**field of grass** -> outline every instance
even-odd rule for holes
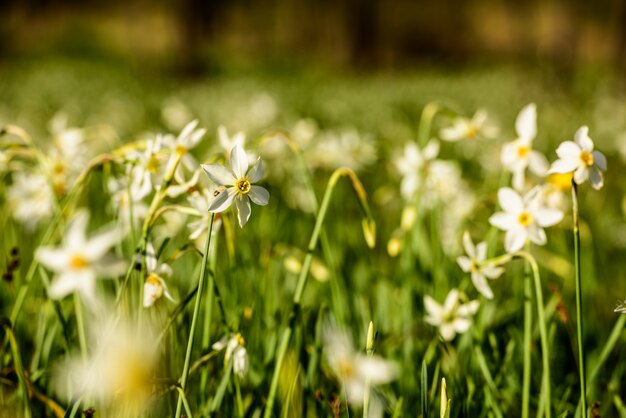
[[[548,71],[510,66],[372,74],[334,74],[312,71],[236,72],[198,79],[181,79],[109,62],[23,59],[0,66],[0,226],[0,268],[4,274],[0,289],[0,417],[87,416],[345,417],[350,416],[436,417],[626,416],[625,316],[615,311],[626,296],[626,103],[605,71],[584,68],[566,80]],[[513,187],[511,171],[501,163],[502,146],[522,136],[515,120],[528,103],[536,104],[537,132],[531,146],[553,164],[560,142],[572,141],[580,126],[589,126],[589,136],[608,161],[602,189],[594,190],[589,180],[578,183],[582,340],[578,337],[571,177],[525,171],[521,194],[537,192],[532,204],[561,214],[545,224],[546,244],[523,240],[523,250],[505,248],[505,233],[489,221],[508,206],[501,189]],[[472,272],[501,268],[482,293],[457,259],[468,251],[463,241],[466,230],[474,243],[487,242],[486,259],[471,265]],[[584,354],[588,411],[576,411],[581,398],[580,348]],[[460,125],[482,108],[488,116],[485,125]],[[236,182],[228,182],[218,164],[233,168]],[[445,140],[454,125],[464,138]],[[229,208],[223,202],[229,192],[237,196]],[[242,214],[252,196],[250,220]],[[451,293],[447,308],[437,311]]]

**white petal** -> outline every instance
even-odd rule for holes
[[[268,191],[264,188],[259,186],[253,185],[248,195],[255,204],[263,206],[268,204],[270,196]]]
[[[585,166],[580,166],[574,173],[574,180],[577,184],[581,184],[585,182],[588,179],[589,175],[589,171],[587,167]]]
[[[431,139],[424,148],[422,152],[422,155],[425,160],[431,160],[437,157],[438,153],[439,153],[440,145],[438,141],[433,139]]]
[[[377,356],[369,358],[363,355],[359,355],[355,361],[358,375],[365,381],[369,380],[374,385],[381,385],[390,382],[395,378],[397,371],[392,363]]]
[[[513,172],[513,177],[512,182],[514,189],[519,190],[523,190],[525,183],[525,167],[520,168],[522,169],[518,169]]]
[[[591,154],[593,155],[595,165],[599,167],[601,171],[605,171],[607,168],[607,164],[605,156],[601,152],[597,151],[595,151]]]
[[[146,268],[149,274],[150,273],[155,272],[155,271],[157,267],[157,258],[155,250],[153,245],[151,241],[150,240],[147,244],[146,249],[146,254],[145,258]]]
[[[501,152],[501,162],[505,167],[509,169],[513,166],[518,162],[518,158],[517,147],[518,141],[513,141],[503,145]]]
[[[233,187],[231,187],[218,194],[210,205],[208,211],[216,213],[222,212],[230,207],[237,193],[236,189]]]
[[[442,308],[433,298],[428,295],[424,295],[424,307],[426,312],[431,318],[435,320],[437,324],[441,322],[442,315],[443,313]]]
[[[564,215],[562,211],[555,209],[541,208],[533,211],[532,215],[536,220],[537,224],[541,227],[548,227],[554,225],[558,223],[562,220]]]
[[[493,299],[493,293],[486,280],[484,275],[476,272],[474,272],[471,276],[473,284],[480,293],[489,299]]]
[[[504,268],[491,264],[486,266],[481,269],[482,273],[488,278],[491,279],[495,279],[499,277],[503,274],[504,270]]]
[[[522,228],[515,228],[507,231],[505,238],[505,248],[508,253],[514,253],[522,249],[525,244],[527,240],[528,236],[526,229]]]
[[[558,159],[557,161],[553,162],[547,174],[558,173],[562,174],[566,173],[570,173],[574,171],[578,166],[578,157],[573,158],[575,159],[570,158],[564,159]]]
[[[241,178],[245,176],[248,170],[248,160],[247,155],[243,148],[239,145],[235,145],[232,149],[230,155],[230,162],[231,168],[234,174],[237,179]]]
[[[248,221],[250,217],[251,213],[250,200],[244,196],[243,198],[239,198],[235,199],[235,201],[238,211],[238,218],[240,227],[243,227]]]
[[[579,128],[575,134],[575,141],[582,149],[590,152],[593,151],[594,147],[593,141],[589,138],[588,133],[588,126],[583,126]]]
[[[444,302],[443,306],[443,310],[446,312],[450,312],[453,310],[459,299],[459,292],[457,289],[453,289],[451,290],[450,290]]]
[[[73,218],[67,230],[65,241],[68,247],[74,249],[81,249],[85,242],[85,237],[89,219],[89,215],[88,211],[83,209],[78,212]]]
[[[476,259],[481,262],[485,260],[487,256],[487,243],[485,242],[481,242],[477,244],[476,249]]]
[[[530,152],[529,161],[529,167],[532,172],[536,175],[541,176],[545,176],[549,168],[549,164],[545,156],[541,153],[534,150]]]
[[[529,139],[533,139],[536,135],[536,121],[537,115],[536,110],[536,106],[533,102],[524,107],[520,112],[516,120],[515,124],[517,133],[520,138]]]
[[[536,225],[533,225],[528,228],[528,236],[530,240],[534,243],[538,245],[545,245],[547,241],[547,239],[544,229]]]
[[[471,325],[471,321],[469,319],[465,318],[456,318],[452,324],[456,333],[461,334],[465,332],[469,329]]]
[[[50,247],[41,247],[37,249],[35,256],[38,261],[45,267],[53,271],[58,272],[62,272],[68,268],[69,260],[69,253],[62,249],[58,249]]]
[[[465,256],[461,256],[456,259],[458,264],[464,272],[470,272],[472,264],[471,259]]]
[[[477,300],[473,300],[458,307],[457,310],[457,315],[465,317],[468,317],[475,314],[478,310],[480,306],[480,302]]]
[[[578,160],[581,151],[581,147],[577,144],[571,141],[564,141],[557,147],[556,153],[560,159],[573,160]]]
[[[465,231],[463,235],[463,245],[467,255],[471,258],[476,258],[476,254],[474,245],[471,238],[469,231]]]
[[[84,245],[82,251],[88,260],[93,261],[98,260],[108,252],[110,248],[116,245],[121,239],[123,235],[122,229],[118,228],[112,228],[99,233],[87,241]]]
[[[498,194],[498,200],[501,207],[507,212],[517,213],[523,210],[523,204],[521,196],[514,190],[505,186],[504,188],[499,189]]]
[[[590,168],[589,173],[589,177],[592,187],[597,190],[601,189],[603,186],[603,177],[601,171],[595,166],[594,166]]]
[[[442,337],[445,341],[452,341],[454,338],[456,334],[455,328],[453,324],[449,323],[444,323],[446,324],[442,324],[439,328],[439,331]]]
[[[255,183],[262,179],[264,175],[264,171],[263,164],[260,158],[259,158],[252,168],[250,170],[247,175],[248,180],[252,183]]]
[[[50,299],[62,299],[67,295],[77,290],[86,289],[87,284],[95,282],[95,276],[92,270],[83,270],[76,272],[66,272],[56,277],[49,287],[48,292]]]
[[[220,186],[225,186],[234,185],[236,179],[231,171],[225,167],[219,164],[203,164],[202,167],[210,179],[216,184]]]
[[[177,138],[177,143],[182,144],[186,143],[185,142],[187,137],[192,133],[199,123],[198,120],[193,120],[187,124],[181,131]]]
[[[506,231],[511,229],[517,227],[518,223],[516,214],[509,213],[503,212],[498,212],[494,214],[489,218],[490,224],[502,230]]]

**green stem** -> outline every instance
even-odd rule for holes
[[[424,147],[427,143],[430,138],[431,127],[433,119],[436,114],[440,109],[439,105],[435,103],[428,103],[423,109],[421,115],[419,124],[418,137],[418,143],[420,147]]]
[[[186,353],[181,380],[181,390],[185,391],[187,383],[195,333],[200,309],[208,256],[210,246],[213,223],[215,216],[212,212],[209,225],[203,257],[200,275],[198,281],[198,287],[189,336],[187,346]],[[182,411],[183,401],[183,397],[179,395],[176,412],[176,418],[180,418]]]
[[[87,346],[85,333],[83,313],[79,294],[75,291],[74,296],[74,303],[76,318],[76,323],[82,360],[86,362],[88,358]]]
[[[577,336],[579,360],[579,367],[581,391],[581,399],[582,417],[587,418],[586,382],[586,376],[585,361],[583,345],[582,286],[580,258],[580,244],[579,221],[579,214],[577,184],[572,180],[572,204],[573,222],[574,244],[575,271],[576,293]]]
[[[11,323],[5,319],[1,324],[5,330],[11,348],[15,370],[17,375],[24,403],[24,418],[30,418],[32,415],[30,407],[29,394],[28,387],[20,353],[19,348]]]
[[[532,284],[530,276],[530,269],[529,264],[526,264],[524,274],[524,326],[523,349],[523,364],[522,409],[522,418],[529,418],[530,387],[531,359],[532,306]]]
[[[530,253],[524,252],[517,252],[518,256],[525,258],[532,271],[534,279],[535,294],[537,305],[537,309],[542,350],[543,376],[543,385],[545,405],[545,414],[547,418],[551,418],[551,388],[550,365],[550,356],[548,335],[546,325],[542,288],[538,266],[535,259]]]
[[[283,332],[281,340],[277,352],[276,361],[265,411],[263,416],[267,418],[271,417],[278,387],[278,383],[282,366],[289,344],[301,307],[301,300],[306,284],[314,252],[316,248],[322,227],[328,208],[333,191],[339,179],[343,176],[349,176],[353,187],[356,193],[361,207],[365,214],[366,218],[373,223],[367,202],[365,192],[357,176],[352,170],[343,167],[334,171],[329,180],[309,243],[303,265],[299,275],[294,295],[292,308],[289,314],[287,326]]]
[[[217,236],[213,245],[209,250],[210,252],[209,257],[209,264],[208,293],[207,300],[205,304],[205,311],[203,333],[201,343],[201,348],[202,352],[208,352],[210,347],[210,335],[213,303],[215,294],[214,289],[215,286],[214,281],[214,277],[217,258]],[[208,380],[208,368],[204,367],[202,371],[200,385],[200,393],[204,395],[206,392],[206,387]]]

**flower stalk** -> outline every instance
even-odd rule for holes
[[[575,277],[576,295],[577,334],[579,361],[579,371],[581,391],[581,399],[582,417],[587,418],[586,382],[585,357],[584,358],[583,340],[582,293],[581,269],[580,260],[580,244],[579,221],[578,193],[577,188],[577,183],[572,180],[572,204],[573,222],[574,244]]]

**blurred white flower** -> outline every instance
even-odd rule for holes
[[[479,301],[475,300],[462,304],[461,299],[463,295],[456,289],[452,289],[448,294],[442,306],[427,294],[424,298],[424,305],[426,312],[426,322],[438,328],[442,338],[446,341],[451,341],[455,338],[456,334],[461,334],[467,331],[471,325],[471,317],[478,311],[479,305]]]
[[[495,213],[489,220],[491,224],[502,230],[506,231],[505,240],[505,248],[507,252],[513,253],[522,249],[528,240],[538,245],[544,245],[547,241],[546,235],[543,228],[555,225],[563,219],[563,212],[557,209],[548,208],[544,205],[540,188],[536,186],[522,197],[514,190],[510,188],[501,188],[498,192],[498,202],[504,211]]]
[[[364,353],[356,351],[348,334],[329,327],[324,331],[325,355],[329,365],[342,384],[345,389],[349,403],[361,406],[363,402],[365,387],[369,383],[372,387],[388,383],[395,379],[398,372],[397,367],[393,363],[375,355],[369,356]]]
[[[164,144],[169,148],[172,153],[169,162],[168,172],[176,160],[180,158],[180,162],[176,168],[175,174],[181,183],[184,182],[183,167],[192,173],[197,169],[198,164],[193,156],[188,152],[198,144],[206,132],[206,129],[197,129],[198,124],[198,120],[194,120],[187,124],[175,139],[170,135],[165,136],[163,140]]]
[[[233,359],[233,370],[238,376],[243,378],[247,373],[249,366],[249,361],[247,351],[245,347],[245,341],[240,333],[225,336],[220,340],[212,345],[212,348],[217,351],[225,350],[224,364],[226,368],[230,362],[231,358]]]
[[[72,292],[77,291],[90,303],[96,303],[95,286],[95,279],[102,277],[115,277],[124,273],[124,263],[105,257],[110,249],[122,239],[122,232],[120,228],[113,228],[105,230],[90,238],[86,236],[89,214],[85,209],[75,215],[68,227],[61,247],[39,247],[34,255],[41,264],[56,273],[48,291],[50,298],[55,299],[60,299]]]
[[[7,192],[7,199],[14,218],[25,226],[30,231],[34,230],[37,225],[43,221],[50,218],[53,215],[55,198],[45,175],[35,173],[15,172],[13,175],[13,181]]]
[[[479,292],[489,299],[493,299],[493,293],[485,278],[496,279],[503,273],[504,269],[493,264],[484,264],[487,257],[487,242],[480,242],[475,247],[468,231],[463,234],[463,245],[466,252],[467,256],[461,256],[457,258],[457,262],[463,271],[467,273],[471,273],[471,278],[474,285]]]
[[[353,128],[348,128],[339,132],[333,131],[322,131],[304,150],[304,156],[306,161],[314,167],[318,167],[331,170],[344,166],[356,171],[375,162],[377,157],[376,145],[374,141],[371,137],[359,134],[357,130]]]
[[[158,135],[153,139],[147,140],[145,148],[142,152],[134,150],[125,157],[131,162],[130,171],[130,185],[131,193],[135,199],[139,200],[148,195],[155,189],[159,187],[164,173],[165,164],[167,157],[163,151],[163,136]]]
[[[532,142],[536,136],[537,131],[536,120],[537,116],[536,111],[536,105],[532,102],[521,110],[516,120],[516,132],[518,136],[515,140],[504,145],[501,154],[501,161],[505,168],[513,174],[513,187],[518,190],[522,190],[525,183],[525,172],[527,167],[535,174],[543,177],[548,169],[548,162],[544,155],[537,151],[532,149]]]
[[[125,231],[130,231],[131,225],[136,224],[147,215],[148,207],[142,200],[144,196],[140,193],[132,193],[131,186],[128,187],[126,179],[119,179],[111,177],[108,182],[108,187],[111,197],[113,207],[117,212],[118,217]]]
[[[175,300],[169,292],[165,282],[162,276],[171,276],[173,272],[171,267],[165,263],[158,264],[157,255],[153,246],[152,242],[147,242],[145,261],[147,276],[144,285],[144,294],[143,305],[146,309],[151,306],[159,299],[163,296],[175,303]]]
[[[258,205],[267,205],[269,201],[269,193],[265,188],[255,185],[264,175],[263,165],[260,159],[249,169],[248,158],[243,148],[239,146],[235,146],[231,151],[230,156],[230,169],[220,164],[203,164],[202,167],[205,171],[210,179],[218,186],[224,186],[226,190],[218,194],[213,201],[208,210],[217,213],[225,211],[234,201],[238,211],[238,219],[241,228],[248,221],[251,213],[250,200]]]
[[[598,151],[594,151],[594,143],[588,135],[588,126],[583,126],[576,131],[574,142],[570,141],[562,142],[556,150],[559,159],[553,163],[550,168],[549,173],[574,173],[573,179],[576,184],[583,184],[588,178],[593,188],[597,190],[603,187],[603,178],[602,171],[605,171],[607,167],[605,155]]]
[[[460,116],[455,117],[452,126],[441,129],[439,136],[441,139],[452,142],[464,139],[472,140],[481,137],[491,138],[497,135],[497,128],[489,123],[487,112],[479,108],[471,119]]]
[[[426,174],[424,169],[428,163],[435,160],[439,152],[439,142],[431,139],[422,151],[414,142],[407,143],[404,148],[404,154],[395,160],[396,167],[402,176],[401,187],[401,193],[406,200],[412,199],[417,191],[422,185]]]
[[[226,189],[222,186],[206,189],[202,189],[194,192],[187,196],[187,200],[196,211],[199,219],[195,220],[188,224],[188,228],[192,231],[188,238],[195,241],[207,232],[211,216],[211,214],[208,209],[217,196]],[[213,230],[214,235],[218,231],[221,224],[221,219],[217,217],[214,221]]]
[[[236,146],[244,147],[246,138],[244,133],[240,131],[229,137],[226,127],[221,124],[218,128],[218,141],[221,147],[224,151],[228,153]]]

